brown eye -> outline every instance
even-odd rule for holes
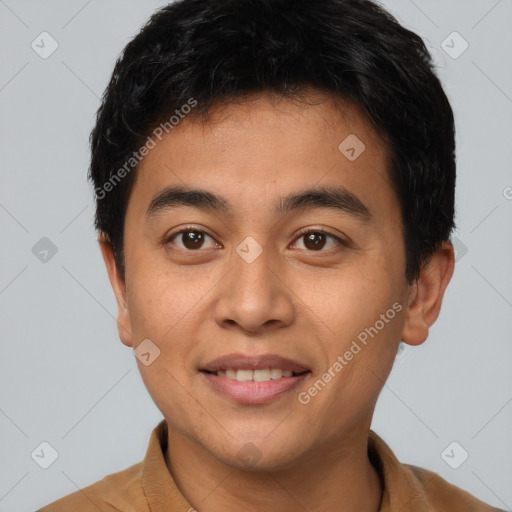
[[[310,230],[301,234],[297,240],[304,240],[303,244],[305,249],[310,251],[321,252],[325,247],[328,243],[330,239],[335,241],[334,247],[345,244],[341,239],[331,234],[325,232],[321,230]],[[327,249],[331,249],[333,247],[327,247]]]
[[[326,241],[326,235],[323,233],[310,233],[304,236],[304,244],[307,249],[310,250],[322,249],[325,245]]]

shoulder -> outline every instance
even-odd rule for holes
[[[90,485],[61,498],[38,510],[37,512],[68,512],[74,510],[82,512],[126,512],[131,511],[146,512],[146,501],[141,482],[142,462],[120,471],[106,476],[102,479]]]
[[[491,506],[481,501],[463,489],[452,484],[447,481],[434,472],[409,464],[403,464],[404,468],[410,471],[428,502],[432,510],[438,512],[504,512],[503,510]]]
[[[378,472],[383,484],[382,512],[393,512],[397,511],[408,512],[504,512],[504,511],[486,504],[465,490],[450,483],[434,472],[414,465],[401,463],[387,444],[374,432],[370,430],[368,449],[368,453],[370,460]]]

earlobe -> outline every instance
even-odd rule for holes
[[[117,323],[118,332],[122,343],[127,346],[132,347],[133,345],[130,315],[127,300],[125,279],[119,273],[112,248],[105,234],[101,232],[98,237],[98,241],[112,288],[114,292],[118,308]]]
[[[443,242],[423,267],[417,280],[411,288],[409,305],[405,314],[405,321],[401,340],[410,345],[419,345],[427,339],[430,327],[438,317],[446,288],[453,274],[455,260],[453,247],[450,242]]]

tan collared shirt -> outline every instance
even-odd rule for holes
[[[164,455],[167,448],[167,423],[163,419],[152,432],[147,451],[143,461],[119,472],[111,474],[91,485],[62,498],[37,512],[192,512],[195,511],[178,489],[165,463]],[[388,446],[377,434],[370,430],[369,434],[368,451],[369,457],[379,474],[383,483],[383,493],[380,512],[505,512],[485,504],[465,491],[449,483],[433,472],[413,466],[401,464]]]

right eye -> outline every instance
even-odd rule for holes
[[[186,251],[195,251],[202,248],[202,249],[207,238],[213,241],[213,246],[206,249],[209,249],[219,247],[219,244],[211,237],[208,234],[201,230],[193,228],[186,228],[174,233],[167,238],[165,242],[166,245],[170,243]],[[181,246],[173,241],[175,240],[181,242]]]

